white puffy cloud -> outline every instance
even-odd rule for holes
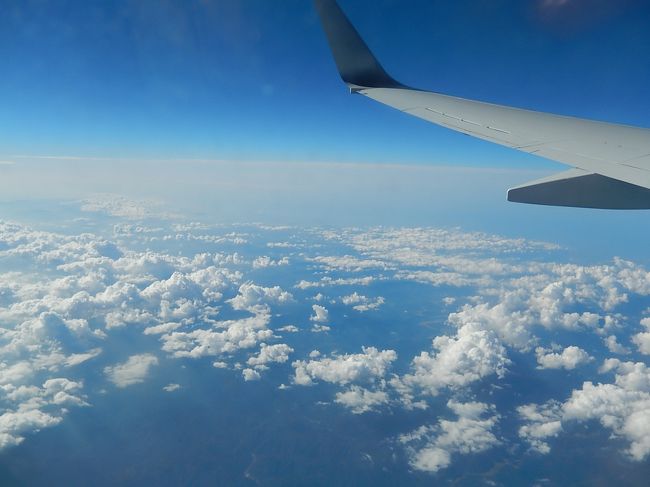
[[[166,392],[173,392],[178,390],[182,387],[178,384],[174,383],[171,383],[163,387],[163,390]]]
[[[264,269],[268,267],[277,267],[285,265],[289,265],[289,257],[282,257],[281,259],[275,260],[271,259],[268,255],[263,255],[256,258],[253,262],[253,269]]]
[[[255,368],[264,367],[271,363],[284,363],[288,361],[290,354],[294,352],[293,348],[285,344],[268,345],[263,342],[260,346],[260,350],[257,355],[249,358],[247,362],[248,365]]]
[[[615,383],[595,384],[590,381],[584,382],[581,388],[573,391],[568,399],[563,404],[553,401],[543,405],[529,405],[519,408],[520,416],[528,423],[520,428],[520,435],[531,443],[532,447],[542,453],[547,453],[551,450],[545,439],[556,436],[562,431],[562,424],[572,421],[582,421],[597,420],[615,436],[624,438],[630,443],[626,451],[631,459],[639,461],[646,459],[650,454],[650,369],[644,363],[622,362],[617,359],[607,359],[601,368],[601,372],[606,373],[615,371]]]
[[[362,353],[357,354],[334,355],[330,357],[320,357],[307,361],[295,361],[292,365],[295,370],[294,383],[298,385],[310,385],[317,380],[344,385],[357,382],[368,383],[383,378],[391,365],[397,358],[397,353],[392,350],[386,350],[380,351],[373,347],[362,347]]]
[[[642,333],[635,334],[632,338],[632,342],[636,345],[639,352],[645,355],[650,355],[650,332],[640,332]]]
[[[380,406],[389,403],[389,395],[383,390],[371,390],[358,386],[353,385],[349,388],[336,394],[335,402],[344,406],[349,409],[355,414],[360,414],[375,410]]]
[[[243,261],[238,257],[204,253],[188,257],[161,252],[128,250],[89,234],[81,236],[66,236],[45,232],[34,232],[24,227],[8,225],[0,228],[4,257],[19,256],[23,259],[32,259],[42,267],[47,265],[55,277],[50,283],[21,273],[12,289],[17,299],[6,308],[0,307],[0,318],[20,323],[15,329],[4,332],[5,351],[13,350],[12,361],[0,366],[0,379],[7,383],[25,382],[37,372],[44,369],[54,372],[62,368],[81,365],[102,351],[96,342],[106,339],[112,329],[128,326],[139,326],[145,334],[160,336],[163,349],[175,357],[197,357],[212,355],[230,354],[244,348],[251,348],[272,337],[272,331],[268,329],[270,306],[291,301],[291,295],[277,287],[263,287],[250,283],[240,284],[242,273],[217,265],[239,265]],[[236,309],[251,312],[255,316],[238,320],[217,320],[218,304],[233,284],[239,285],[239,292],[229,303]],[[108,376],[118,384],[130,384],[127,367],[136,364],[130,362],[105,369]],[[149,242],[155,238],[156,231],[138,227],[119,234]],[[74,340],[79,344],[83,339],[90,347],[66,354],[65,347]],[[230,242],[241,237],[234,235],[224,235]],[[36,342],[42,351],[34,353]],[[153,361],[144,361],[140,370]],[[106,331],[96,328],[103,324]]]
[[[639,461],[645,459],[650,453],[650,396],[648,392],[611,384],[601,384],[595,385],[590,382],[584,382],[582,389],[574,391],[564,406],[564,420],[581,420],[598,419],[604,427],[612,430],[615,435],[624,437],[631,443],[627,451],[632,459]]]
[[[311,332],[314,333],[326,333],[332,329],[332,328],[326,325],[322,325],[319,323],[314,323],[314,324],[311,328]]]
[[[376,309],[380,307],[385,301],[384,297],[379,297],[372,299],[355,292],[349,295],[341,297],[341,302],[346,305],[353,307],[356,311],[363,312]]]
[[[576,346],[567,347],[559,353],[539,347],[535,351],[537,356],[538,368],[543,369],[561,369],[572,370],[581,365],[588,363],[594,359],[584,350]]]
[[[215,321],[210,328],[201,328],[190,331],[174,331],[160,337],[163,343],[162,350],[169,353],[176,358],[198,358],[208,356],[220,356],[226,354],[233,354],[240,350],[254,348],[258,343],[268,340],[273,337],[273,331],[268,328],[271,317],[267,314],[257,314],[253,316],[237,320]]]
[[[255,269],[260,269],[264,268],[284,266],[289,265],[290,262],[288,257],[282,257],[281,259],[275,260],[272,259],[268,256],[260,256],[253,261],[252,266]]]
[[[277,331],[289,333],[296,333],[300,331],[299,328],[294,325],[285,325],[285,326],[278,328]]]
[[[557,437],[563,429],[561,421],[562,415],[562,404],[556,401],[551,401],[543,405],[530,404],[521,406],[517,408],[520,419],[526,423],[519,428],[519,436],[530,444],[531,448],[540,453],[545,454],[550,452],[550,447],[547,441],[550,438]]]
[[[325,333],[330,331],[331,327],[329,326],[316,323],[312,326],[311,331],[311,332],[316,333]]]
[[[626,347],[619,343],[617,338],[615,335],[611,335],[603,339],[606,347],[610,352],[623,355],[630,353],[630,350]]]
[[[261,379],[261,375],[260,374],[257,370],[249,368],[246,368],[242,370],[242,374],[246,382],[253,381],[257,381]]]
[[[91,328],[87,320],[66,318],[52,311],[41,311],[45,308],[39,307],[34,312],[36,316],[28,319],[28,313],[20,312],[20,318],[13,314],[16,321],[13,328],[8,327],[0,329],[0,384],[24,384],[36,378],[39,373],[55,374],[64,369],[78,366],[100,354],[102,350],[97,345],[106,337],[102,331]]]
[[[2,396],[3,410],[0,416],[0,450],[10,446],[14,446],[21,443],[27,435],[60,423],[70,407],[79,407],[88,406],[81,392],[84,384],[63,378],[53,378],[46,381],[40,386],[16,386],[9,384],[0,386],[0,392]]]
[[[142,354],[129,357],[127,361],[123,363],[105,367],[104,371],[108,379],[118,387],[122,388],[143,382],[149,374],[152,367],[159,364],[158,358],[151,354]]]
[[[0,415],[0,449],[10,446],[14,446],[21,443],[24,439],[24,434],[29,433],[37,432],[44,428],[53,426],[59,423],[63,418],[54,416],[37,409],[32,409],[25,411],[16,411],[6,412]]]
[[[312,309],[314,313],[310,318],[310,321],[317,323],[326,323],[329,319],[329,315],[328,311],[324,306],[316,305],[312,305]]]
[[[406,404],[410,404],[413,394],[420,391],[426,394],[435,396],[444,388],[459,389],[490,375],[495,375],[500,378],[504,377],[508,366],[510,362],[507,356],[506,350],[493,332],[474,328],[468,325],[459,329],[456,336],[439,336],[432,341],[433,353],[423,352],[412,360],[412,372],[401,377],[393,379],[392,383],[401,393]]]
[[[645,332],[641,332],[636,334],[632,336],[632,342],[636,345],[639,352],[645,355],[650,355],[650,318],[643,318],[640,323],[646,330]]]
[[[399,441],[408,448],[411,467],[417,470],[434,473],[451,465],[453,455],[460,454],[464,455],[483,452],[501,443],[492,431],[500,418],[494,413],[488,417],[483,417],[494,409],[483,403],[460,403],[453,401],[449,401],[448,406],[458,417],[456,421],[440,420],[435,426],[423,426],[411,433],[400,436]]]
[[[239,289],[239,293],[236,297],[228,300],[234,309],[248,311],[252,313],[263,313],[268,312],[269,304],[283,304],[293,301],[293,296],[289,293],[282,290],[279,286],[271,287],[264,287],[255,284],[248,282],[241,285]]]
[[[627,299],[625,294],[619,294],[616,286],[600,275],[604,270],[597,268],[582,268],[549,264],[550,273],[522,277],[501,283],[502,288],[490,292],[498,296],[496,303],[491,304],[482,300],[476,304],[468,304],[449,316],[449,322],[459,327],[468,324],[477,324],[484,328],[493,330],[507,344],[524,351],[529,349],[536,341],[533,331],[535,325],[550,329],[566,329],[571,330],[588,329],[603,333],[615,323],[614,319],[604,313]],[[578,304],[591,305],[594,309],[601,312],[585,311],[578,312],[568,309],[574,307]]]

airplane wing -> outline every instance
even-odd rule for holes
[[[548,205],[612,209],[650,209],[650,129],[600,122],[503,106],[410,88],[394,80],[382,67],[343,12],[335,0],[314,0],[340,74],[352,92],[362,95],[411,115],[465,134],[572,166],[572,170],[508,190],[508,201]]]

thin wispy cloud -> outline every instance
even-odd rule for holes
[[[570,0],[543,0],[541,6],[544,8],[555,8],[564,6],[570,3]]]

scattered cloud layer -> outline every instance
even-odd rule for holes
[[[148,224],[133,221],[153,216],[116,199],[84,203],[84,209],[128,220],[115,225],[110,236],[39,231],[19,224],[0,222],[0,321],[0,448],[18,444],[30,434],[61,422],[70,408],[87,406],[93,402],[84,388],[86,373],[98,367],[103,379],[120,388],[134,387],[188,360],[205,360],[213,373],[232,373],[249,387],[273,377],[271,367],[284,374],[281,389],[328,384],[333,405],[354,414],[412,413],[413,408],[437,418],[398,438],[414,470],[436,472],[450,465],[457,456],[484,452],[501,444],[518,441],[539,454],[552,452],[554,439],[566,433],[568,424],[578,422],[603,427],[626,442],[625,454],[634,461],[650,456],[650,374],[643,357],[650,354],[650,319],[627,316],[630,305],[650,296],[650,274],[642,266],[620,259],[597,265],[555,262],[557,245],[454,230],[395,228],[332,230],[313,229],[303,236],[298,229],[255,227],[239,228],[185,222]],[[335,343],[347,315],[372,320],[411,311],[383,287],[389,284],[439,291],[429,308],[442,314],[422,345],[403,353],[396,338],[390,345]],[[510,411],[499,411],[484,402],[487,394],[508,395],[509,376],[523,362],[536,374],[575,373],[581,386],[565,390],[563,396],[536,403],[517,396]],[[106,356],[122,334],[141,334],[149,348],[130,343],[123,357]],[[518,419],[518,438],[500,438],[499,419],[508,414]],[[164,379],[157,388],[163,396],[185,386]],[[599,376],[590,376],[604,357]],[[432,317],[409,318],[424,321]]]
[[[518,410],[526,424],[520,428],[520,436],[528,441],[532,448],[542,453],[548,453],[552,450],[548,440],[561,434],[563,423],[597,421],[604,427],[610,430],[613,436],[626,439],[629,445],[626,452],[632,460],[640,461],[646,459],[650,454],[650,370],[644,363],[622,362],[617,359],[607,359],[601,368],[601,372],[606,373],[616,372],[614,383],[594,383],[590,381],[585,381],[580,389],[573,390],[569,398],[562,403],[553,400],[541,405],[531,404],[523,406]]]

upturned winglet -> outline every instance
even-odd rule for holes
[[[508,196],[509,201],[547,205],[611,209],[650,209],[650,129],[581,119],[493,104],[409,88],[395,81],[382,67],[343,12],[335,0],[314,0],[340,74],[352,91],[411,115],[464,134],[571,166],[576,169],[510,189]]]
[[[348,19],[335,0],[315,0],[315,5],[318,12],[332,52],[341,77],[353,92],[365,88],[405,88],[402,84],[396,81],[388,74],[377,60],[357,31]]]

